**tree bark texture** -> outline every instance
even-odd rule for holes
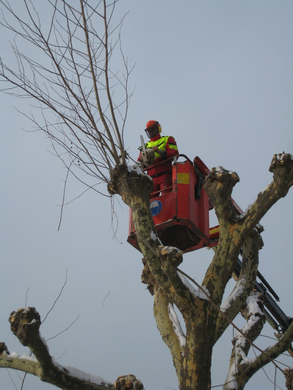
[[[286,386],[288,390],[293,390],[293,368],[289,369],[285,369]]]
[[[252,292],[250,296],[247,300],[248,311],[247,318],[247,324],[242,328],[241,333],[239,331],[232,341],[233,347],[231,355],[229,371],[224,389],[225,390],[231,389],[236,390],[242,390],[246,382],[242,383],[241,376],[239,373],[241,370],[241,365],[248,363],[247,356],[252,343],[259,335],[265,322],[265,316],[262,311],[263,305],[262,299],[263,299],[262,295],[257,292]]]

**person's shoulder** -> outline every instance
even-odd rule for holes
[[[169,142],[175,142],[175,138],[172,136],[166,136],[166,138],[167,138]]]

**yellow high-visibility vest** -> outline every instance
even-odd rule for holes
[[[148,141],[150,142],[146,143],[146,148],[153,148],[151,147],[156,146],[162,151],[166,151],[166,147],[168,140],[170,136],[164,136],[154,141]],[[177,150],[178,150],[176,144],[169,144],[170,149]],[[155,152],[155,157],[158,158],[162,156],[159,153]]]

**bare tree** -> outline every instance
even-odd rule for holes
[[[2,24],[15,34],[15,39],[11,46],[18,64],[17,70],[1,61],[2,91],[24,98],[31,98],[38,104],[43,116],[43,124],[32,115],[26,114],[33,123],[34,129],[44,131],[52,141],[54,150],[71,172],[77,176],[75,167],[98,180],[107,183],[111,171],[116,166],[125,165],[124,140],[124,128],[127,115],[130,97],[128,86],[129,75],[131,71],[121,49],[120,32],[123,20],[113,27],[112,20],[117,1],[113,1],[108,6],[104,0],[93,6],[89,2],[77,1],[72,4],[62,1],[48,2],[51,6],[51,15],[46,15],[46,22],[42,20],[32,1],[22,1],[28,20],[21,19],[12,8],[8,1],[2,1]],[[38,49],[37,59],[27,55],[19,50],[19,41],[27,46],[28,52],[31,46]],[[122,63],[116,70],[108,66],[116,48],[121,54],[120,59]],[[45,111],[49,109],[55,120],[49,119]],[[114,91],[118,98],[115,105],[112,95]],[[69,162],[63,158],[65,150]]]
[[[119,195],[131,209],[136,233],[144,264],[142,278],[154,298],[154,313],[159,331],[171,354],[181,390],[209,389],[211,385],[211,363],[213,347],[240,311],[247,320],[247,325],[235,336],[229,373],[225,385],[226,389],[243,389],[250,377],[259,369],[290,348],[293,337],[292,323],[273,345],[251,360],[246,359],[249,349],[262,330],[265,318],[262,308],[262,297],[253,291],[258,267],[258,252],[261,240],[258,224],[267,211],[281,198],[285,196],[293,183],[293,160],[291,154],[274,155],[270,168],[274,179],[242,216],[236,215],[231,200],[232,190],[239,179],[237,174],[223,169],[212,169],[205,182],[205,190],[213,203],[219,223],[220,236],[216,251],[202,282],[196,289],[190,287],[189,276],[178,269],[183,260],[183,253],[176,248],[162,246],[152,219],[149,199],[153,186],[152,181],[136,164],[129,170],[124,142],[124,130],[129,104],[128,80],[131,71],[120,47],[120,29],[123,19],[112,27],[116,0],[109,3],[105,0],[96,3],[84,0],[72,2],[47,0],[51,7],[49,22],[43,26],[43,20],[33,1],[23,0],[26,16],[19,16],[8,1],[2,0],[2,25],[17,35],[12,46],[18,66],[16,70],[1,59],[0,70],[2,91],[24,98],[31,98],[37,103],[43,119],[42,123],[32,115],[31,119],[36,129],[43,131],[49,136],[57,156],[63,160],[69,171],[80,180],[85,181],[78,168],[91,178],[107,185],[109,196]],[[90,378],[82,378],[55,363],[39,334],[40,316],[34,308],[17,310],[10,315],[11,329],[23,345],[29,346],[36,359],[29,362],[10,355],[6,346],[2,345],[0,366],[16,368],[39,376],[42,380],[64,389],[101,389],[106,386]],[[227,301],[223,302],[224,291],[233,274],[240,250],[243,256],[243,265],[234,289]],[[132,377],[122,377],[115,383],[116,388],[141,388],[143,384]],[[21,50],[19,40],[38,49],[39,57],[35,59]],[[119,49],[124,72],[113,68],[115,61],[111,62]],[[181,311],[186,330],[182,330],[174,307]],[[54,115],[55,121],[50,120],[47,111]],[[94,187],[94,182],[88,181],[87,185]]]

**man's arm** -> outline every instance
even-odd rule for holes
[[[174,138],[170,136],[168,139],[166,146],[166,157],[164,158],[168,158],[173,157],[179,154],[178,148],[176,142]]]

